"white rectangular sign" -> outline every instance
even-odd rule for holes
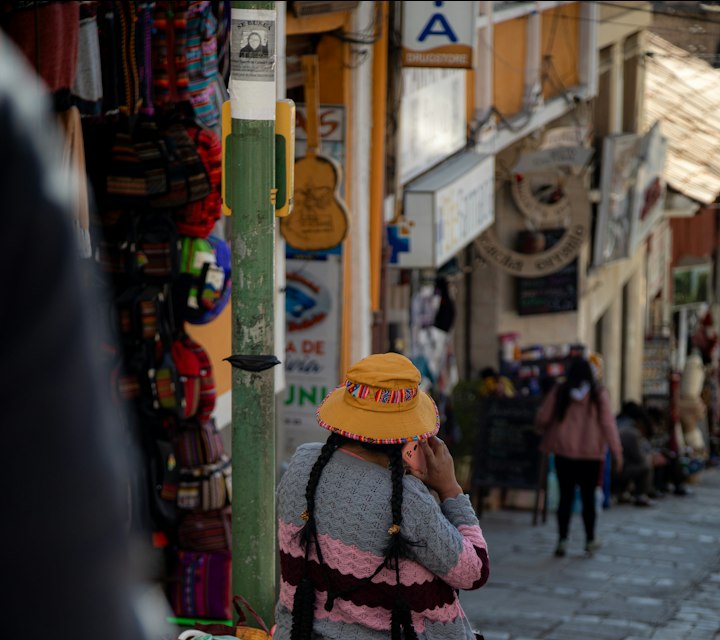
[[[286,264],[286,350],[284,359],[286,380],[283,405],[285,448],[285,454],[289,457],[299,444],[324,441],[328,434],[317,425],[315,411],[325,395],[339,384],[339,353],[342,257],[338,255],[328,255],[321,259],[287,259]]]
[[[494,157],[469,152],[449,161],[407,188],[405,195],[405,228],[390,228],[389,241],[392,251],[390,264],[401,268],[438,268],[453,257],[494,222]]]
[[[399,167],[402,184],[414,178],[463,148],[467,142],[466,119],[466,75],[464,71],[436,69],[404,69],[403,74],[403,96],[401,110]]]
[[[473,49],[475,42],[475,25],[478,13],[477,2],[445,2],[407,1],[402,3],[403,17],[402,42],[402,61],[404,66],[419,67],[473,68]]]

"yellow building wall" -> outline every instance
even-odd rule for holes
[[[579,83],[579,43],[580,21],[580,3],[573,3],[546,11],[541,14],[541,36],[543,80],[543,95],[546,100]]]
[[[503,115],[507,116],[519,113],[522,109],[525,80],[525,72],[527,52],[527,17],[523,17],[497,24],[494,28],[493,43],[493,104]]]

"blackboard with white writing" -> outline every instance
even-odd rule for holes
[[[538,490],[541,480],[542,455],[539,451],[540,436],[535,432],[534,419],[540,400],[532,397],[492,397],[483,399],[478,409],[478,429],[473,468],[473,487],[478,488],[496,487]]]
[[[577,284],[578,280],[578,261],[575,259],[555,273],[536,278],[516,278],[517,311],[520,316],[530,315],[569,312],[577,310],[578,298]],[[552,247],[565,233],[565,229],[553,229],[536,232],[529,232],[523,231],[518,234],[518,244],[520,251],[524,248],[532,248],[534,238],[539,234],[543,235],[546,249]]]

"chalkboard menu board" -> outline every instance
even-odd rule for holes
[[[576,258],[557,272],[538,278],[516,278],[517,309],[518,315],[529,315],[568,312],[577,310],[578,300],[577,284],[578,280],[578,262]],[[565,229],[552,229],[538,232],[521,231],[518,235],[518,250],[531,253],[538,249],[537,242],[537,233],[545,237],[545,249],[552,247],[565,233]]]
[[[484,398],[479,408],[478,417],[479,427],[473,469],[473,486],[478,487],[496,487],[526,489],[538,489],[541,479],[542,454],[538,450],[540,439],[534,428],[534,417],[540,401],[536,398],[526,397],[505,398],[499,397]]]

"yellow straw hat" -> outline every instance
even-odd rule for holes
[[[421,377],[420,373],[410,360],[399,354],[388,353],[371,355],[359,361],[349,369],[346,381],[327,395],[315,414],[320,426],[348,438],[376,444],[396,444],[416,440],[426,439],[436,434],[439,428],[439,417],[437,408],[432,398],[418,387]]]

